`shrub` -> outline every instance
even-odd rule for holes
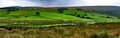
[[[36,15],[39,16],[41,14],[38,12],[36,12]]]
[[[110,34],[104,32],[102,33],[95,33],[90,35],[90,38],[114,38],[114,36]]]
[[[74,15],[75,16],[78,14],[75,12]]]
[[[94,33],[95,34],[91,34],[90,37],[91,38],[98,38],[98,35]]]
[[[55,29],[55,32],[64,36],[71,36],[72,35],[72,31],[68,30],[60,29]]]
[[[78,8],[75,10],[84,10],[79,8]]]
[[[64,10],[68,10],[68,8],[58,8],[58,12],[61,13],[65,12],[64,11]]]
[[[86,27],[90,27],[89,26],[86,22],[82,22],[76,25],[79,25],[79,27],[84,27],[82,28]]]
[[[80,14],[77,14],[77,17],[80,17]]]

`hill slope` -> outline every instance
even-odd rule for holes
[[[53,12],[52,10],[51,12],[52,8],[44,8],[46,9],[38,8],[21,8],[23,9],[16,10],[8,11],[8,9],[1,9],[0,12],[1,16],[0,14],[0,19],[5,19],[18,20],[76,20],[89,21],[102,22],[117,22],[120,20],[118,18],[113,16],[105,15],[95,13],[91,12],[93,13],[89,12],[85,12],[81,10],[73,10],[71,9],[65,10],[64,9],[62,13],[58,13],[60,12],[58,11],[54,8],[53,7]],[[39,15],[37,15],[38,12]],[[54,12],[55,11],[57,12]]]
[[[95,12],[101,14],[105,14],[115,16],[119,18],[120,18],[120,7],[116,6],[86,6],[84,7],[80,7],[80,9],[82,9],[87,12]]]

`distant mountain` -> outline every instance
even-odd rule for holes
[[[120,7],[116,6],[82,6],[84,7],[79,7],[85,10],[120,10]]]
[[[120,17],[120,7],[118,6],[75,6],[73,7],[51,7],[54,8],[62,8],[75,9],[75,10],[78,9],[82,10],[86,12],[91,12],[101,14],[105,14],[118,17],[119,19]],[[50,6],[49,8],[51,8]]]
[[[120,18],[120,7],[118,6],[86,6],[82,7],[79,7],[79,9],[81,9],[87,12],[95,12],[101,14],[105,14],[115,16]]]
[[[1,9],[13,8],[40,8],[42,7],[36,6],[28,6],[24,7],[20,6],[8,6],[10,7],[6,7],[0,8]]]
[[[5,9],[16,8],[21,8],[21,6],[9,6],[11,7],[6,7],[0,8],[1,9]]]

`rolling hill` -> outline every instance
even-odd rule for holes
[[[119,31],[120,26],[119,11],[119,7],[113,6],[92,6],[76,7],[46,7],[48,8],[40,7],[22,7],[16,6],[14,7],[10,7],[0,8],[0,37],[3,38],[15,38],[13,37],[20,38],[59,38],[57,37],[64,38],[119,38],[120,36],[120,29]]]
[[[101,14],[105,14],[118,17],[119,18],[120,18],[119,14],[120,16],[120,7],[118,6],[87,6],[85,7],[80,7],[80,9],[82,9],[87,12],[95,12]]]
[[[50,7],[46,8],[38,7],[29,7],[25,8],[27,7],[21,7],[15,6],[13,7],[9,7],[1,8],[0,11],[0,19],[4,19],[19,20],[78,20],[87,21],[102,22],[117,22],[120,20],[116,17],[118,16],[113,14],[112,15],[108,15],[110,14],[102,12],[103,11],[105,11],[108,10],[108,11],[111,10],[111,9],[117,11],[115,10],[116,9],[117,9],[119,8],[115,7],[115,9],[113,9],[112,9],[112,5],[111,7],[106,6],[108,7],[105,6],[101,8],[102,7],[100,6],[92,6],[95,8],[89,7],[78,7],[80,8],[76,7]],[[36,13],[37,12],[41,15],[37,15]],[[99,11],[100,11],[101,9],[102,11],[100,12],[102,13],[98,12]],[[103,8],[105,9],[103,10],[102,9]],[[97,12],[96,10],[98,10],[98,11]],[[95,9],[95,12],[94,11]]]

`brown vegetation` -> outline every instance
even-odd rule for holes
[[[97,38],[102,37],[103,38],[111,36],[110,38],[115,38],[119,37],[120,28],[117,28],[115,27],[111,29],[111,27],[115,26],[119,26],[120,24],[118,23],[98,23],[90,26],[93,26],[89,28],[90,27],[86,27],[74,26],[66,26],[56,27],[46,28],[32,29],[26,29],[26,30],[19,28],[15,28],[11,30],[3,29],[5,28],[0,28],[0,38],[87,38],[96,37]],[[107,28],[102,28],[105,26],[109,27]],[[108,26],[106,25],[110,25],[110,27]]]

